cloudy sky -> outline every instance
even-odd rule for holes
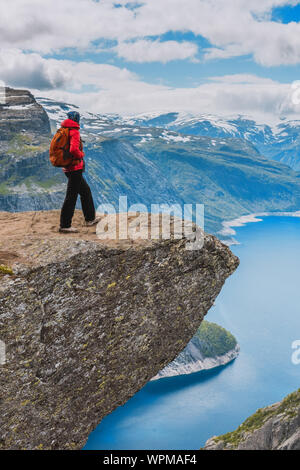
[[[31,89],[36,95],[50,97],[76,104],[95,112],[127,114],[156,111],[185,111],[220,114],[246,114],[267,120],[281,117],[298,118],[300,106],[295,98],[300,80],[300,1],[286,0],[150,0],[129,1],[121,0],[18,0],[0,0],[0,80],[11,86]]]

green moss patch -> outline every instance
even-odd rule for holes
[[[17,134],[10,140],[9,147],[6,153],[9,155],[13,155],[20,156],[35,153],[37,152],[40,153],[46,150],[46,145],[40,144],[34,144],[31,137],[25,134]]]
[[[12,269],[9,267],[5,265],[0,265],[0,276],[1,274],[6,275],[4,274],[12,275],[14,274]]]
[[[214,439],[217,442],[222,441],[236,448],[243,439],[245,433],[253,432],[262,427],[267,420],[274,416],[283,414],[291,419],[297,415],[300,405],[300,388],[297,391],[292,393],[282,400],[279,406],[271,406],[259,409],[242,423],[235,431],[219,436]]]
[[[2,182],[1,184],[0,182],[0,195],[5,195],[10,194],[10,191],[6,183]]]
[[[220,356],[225,354],[236,347],[237,341],[233,335],[225,329],[218,325],[214,323],[206,321],[203,321],[196,334],[201,342],[201,351],[204,357],[213,357]]]

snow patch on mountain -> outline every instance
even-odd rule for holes
[[[290,166],[295,170],[300,170],[300,120],[282,118],[271,123],[266,123],[245,115],[238,114],[229,116],[208,114],[194,114],[186,112],[155,112],[124,116],[91,113],[71,104],[56,101],[46,98],[38,98],[37,100],[47,112],[52,124],[52,129],[59,127],[62,120],[66,118],[67,111],[78,109],[81,114],[81,125],[83,136],[86,132],[94,136],[98,135],[109,138],[125,138],[140,146],[147,143],[151,140],[158,138],[168,143],[189,143],[197,140],[207,138],[206,142],[199,140],[198,143],[212,149],[218,150],[219,146],[228,144],[228,139],[237,139],[244,141],[245,151],[249,150],[249,146],[266,158],[275,160]]]

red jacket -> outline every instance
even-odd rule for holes
[[[61,127],[70,128],[70,152],[76,160],[81,160],[77,164],[68,166],[67,168],[63,168],[64,172],[74,171],[83,169],[84,165],[83,159],[84,155],[84,152],[80,150],[80,133],[79,131],[80,127],[78,123],[70,119],[66,119],[61,123]]]

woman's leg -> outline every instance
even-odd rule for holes
[[[68,183],[66,196],[63,205],[61,212],[60,221],[60,228],[67,228],[71,227],[72,220],[74,213],[78,195],[81,184],[82,176],[82,170],[74,171],[65,173],[68,179]]]
[[[95,208],[91,191],[89,186],[83,176],[82,175],[81,179],[79,191],[81,201],[82,209],[84,216],[86,222],[93,221],[95,218]]]

